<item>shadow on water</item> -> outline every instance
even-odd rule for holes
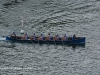
[[[85,48],[85,44],[77,45],[66,45],[58,44],[54,44],[54,45],[54,47],[56,50],[58,46],[60,46],[64,49],[66,49],[66,47],[71,47],[75,50],[77,48]],[[2,47],[12,48],[16,47],[16,43],[15,45],[16,42],[10,42],[10,45],[2,45]],[[48,45],[46,46],[49,50],[50,49],[49,46],[52,45],[53,45],[53,44],[43,44],[37,43],[38,47],[42,46],[41,47],[44,45]],[[28,44],[35,46],[33,47],[36,48],[35,45],[36,47],[36,43],[32,43],[34,42],[30,43],[25,43]],[[24,43],[23,41],[22,46]]]
[[[68,47],[72,47],[74,49],[81,47],[79,48],[85,48],[85,44],[81,44],[83,45],[65,45]]]
[[[8,42],[5,44],[0,44],[0,47],[11,48],[12,48],[16,47],[15,43],[10,42],[9,44]]]
[[[76,47],[80,47],[85,48],[85,45],[72,45],[72,48],[75,49]]]

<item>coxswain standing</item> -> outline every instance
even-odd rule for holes
[[[14,31],[10,36],[12,37],[16,37],[16,35]]]
[[[16,35],[14,31],[11,35],[11,36],[15,36],[16,38]]]
[[[12,38],[16,39],[16,35],[14,31],[10,36]]]

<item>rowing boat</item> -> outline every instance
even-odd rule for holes
[[[16,37],[12,38],[11,36],[6,36],[6,40],[14,42],[27,43],[33,43],[46,44],[58,44],[71,45],[84,45],[85,43],[86,38],[85,37],[81,37],[73,38],[73,39],[70,37],[69,36],[67,40],[60,40],[62,39],[58,40],[52,40],[54,39],[50,40],[45,40],[47,39],[39,40],[37,39],[33,40],[29,39],[25,40],[24,38],[24,40],[19,38],[18,40]]]

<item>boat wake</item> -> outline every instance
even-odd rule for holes
[[[6,38],[2,37],[0,37],[0,41],[6,41]]]
[[[0,38],[0,47],[12,48],[15,47],[15,44],[11,43],[8,43],[6,39],[7,38],[1,37]]]

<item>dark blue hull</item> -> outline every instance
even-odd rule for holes
[[[78,39],[68,40],[64,41],[60,40],[55,40],[57,41],[52,40],[48,41],[50,40],[25,40],[15,39],[8,36],[6,36],[6,40],[14,42],[27,43],[33,43],[46,44],[58,44],[71,45],[84,45],[85,43],[86,38],[85,37],[81,37]]]

